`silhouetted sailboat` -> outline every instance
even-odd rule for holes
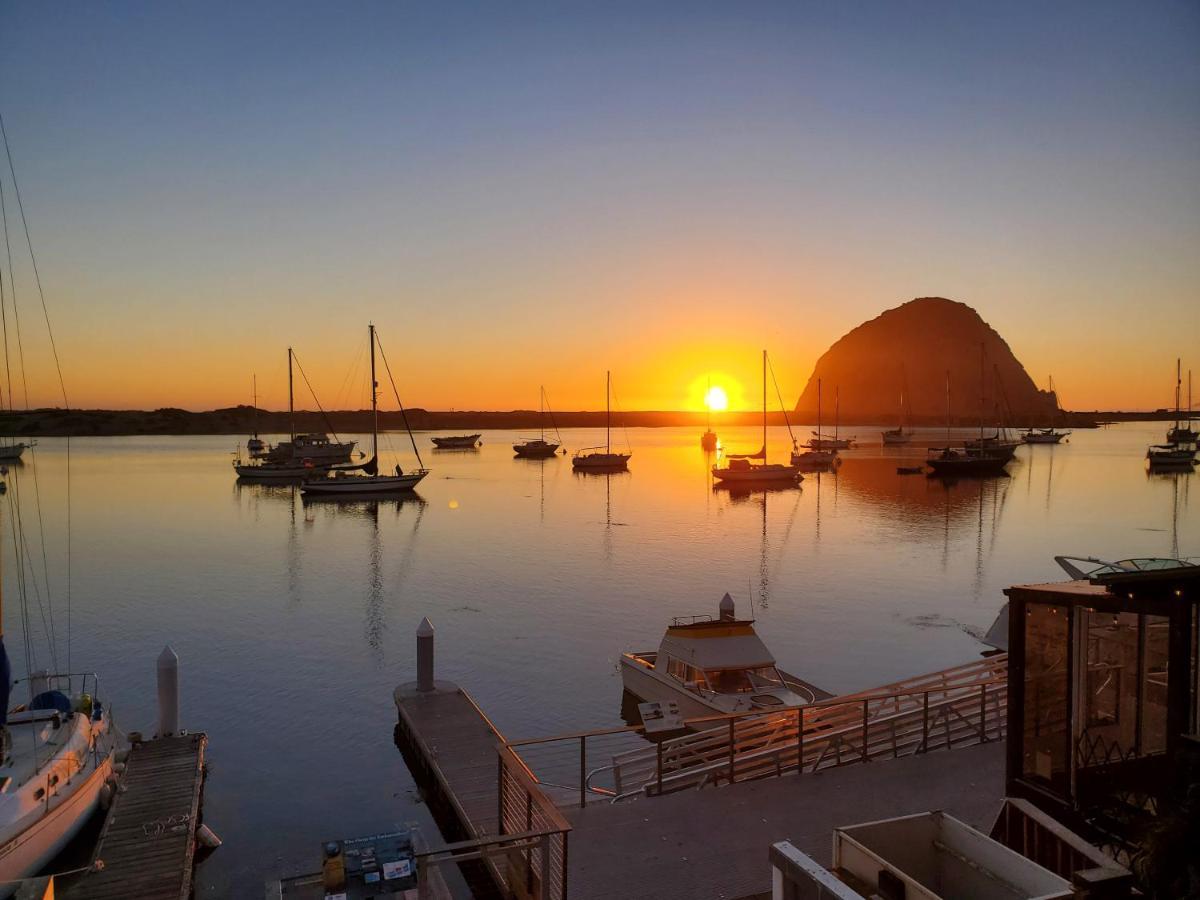
[[[1029,444],[1056,444],[1060,442],[1072,432],[1068,431],[1060,431],[1054,426],[1047,428],[1028,428],[1021,436],[1024,443]],[[1055,417],[1057,420],[1059,407],[1057,396],[1054,389],[1053,378],[1052,374],[1049,378],[1049,385],[1051,394],[1054,398],[1055,404]]]
[[[377,340],[373,323],[369,328],[371,367],[372,455],[369,461],[359,466],[336,468],[331,476],[307,481],[302,486],[302,493],[314,495],[351,495],[358,496],[383,494],[412,490],[429,472],[423,466],[405,414],[404,418],[407,431],[418,461],[418,470],[405,473],[398,464],[392,474],[378,475],[378,430],[377,387],[375,353]]]
[[[724,467],[713,466],[712,473],[715,478],[724,483],[734,484],[796,482],[802,480],[799,467],[795,465],[773,464],[767,462],[767,352],[763,349],[762,364],[763,371],[762,446],[758,453],[744,454],[726,454],[728,464]],[[751,460],[763,460],[756,465]]]
[[[855,439],[854,437],[843,439],[839,437],[840,409],[840,386],[835,386],[835,417],[834,432],[832,436],[822,434],[818,427],[808,445],[812,450],[830,450],[849,449],[853,447]]]
[[[793,449],[790,460],[792,464],[807,470],[827,469],[841,462],[836,449],[822,449],[817,446],[817,442],[813,441],[801,446],[806,448],[802,453],[793,440]],[[820,434],[822,426],[822,380],[818,377],[818,389],[817,434]]]
[[[538,439],[529,439],[513,445],[515,456],[520,458],[541,459],[553,457],[561,446],[562,440],[554,421],[552,412],[550,412],[551,421],[558,439],[557,443],[545,441],[544,417],[549,409],[549,404],[544,387],[540,385],[539,404],[539,413],[540,435]]]
[[[252,437],[247,441],[247,450],[251,458],[259,458],[265,455],[266,449],[266,443],[258,436],[258,416],[256,382],[256,374],[252,376],[252,387],[253,433]]]
[[[1005,468],[1010,458],[1005,452],[976,444],[957,448],[949,446],[951,421],[950,378],[947,371],[946,378],[947,421],[947,445],[940,448],[930,448],[926,463],[932,470],[930,474],[936,476],[990,476],[1007,474]],[[983,440],[983,412],[984,404],[982,370],[981,366],[980,423],[980,435]]]
[[[706,430],[701,437],[701,448],[707,452],[711,452],[716,450],[718,443],[718,437],[711,427],[711,416],[712,410],[710,398],[711,390],[711,379],[708,380],[708,388],[705,395],[706,419]]]
[[[911,419],[911,412],[906,403],[907,393],[906,371],[902,365],[902,383],[900,399],[900,410],[901,420],[898,428],[882,431],[882,440],[884,445],[902,445],[910,443],[912,436],[912,430],[906,428]]]
[[[606,442],[603,448],[599,447],[584,448],[576,452],[572,459],[573,468],[577,470],[615,470],[627,468],[628,461],[631,457],[631,453],[613,453],[611,447],[611,371],[606,373]]]
[[[1191,373],[1189,369],[1187,419],[1181,419],[1181,360],[1177,359],[1176,412],[1174,426],[1168,430],[1166,438],[1169,444],[1195,444],[1200,436],[1192,426],[1192,392]]]

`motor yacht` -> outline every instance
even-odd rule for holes
[[[770,651],[756,633],[752,619],[738,620],[731,596],[727,592],[721,600],[718,619],[707,615],[675,618],[666,631],[657,651],[625,652],[620,659],[624,689],[644,701],[675,701],[684,719],[714,715],[803,706],[831,695],[779,669]]]

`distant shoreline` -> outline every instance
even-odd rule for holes
[[[150,411],[128,410],[69,410],[50,408],[0,413],[0,435],[7,437],[248,434],[256,430],[268,434],[288,433],[291,429],[289,413],[238,407],[201,412],[169,408]],[[552,423],[534,410],[490,411],[432,411],[416,409],[407,411],[408,422],[415,431],[454,430],[469,432],[479,430],[534,430]],[[370,410],[326,412],[301,411],[295,414],[296,431],[362,433],[371,430]],[[613,427],[705,427],[709,417],[703,412],[659,411],[639,411],[613,414]],[[1093,428],[1109,422],[1136,421],[1173,421],[1175,412],[1159,410],[1152,412],[1064,412],[1058,425],[1067,428]],[[553,414],[558,428],[604,427],[606,414],[601,411],[567,411]],[[712,418],[712,428],[751,426],[762,422],[758,411],[716,413]],[[858,427],[895,427],[895,413],[840,421],[842,430]],[[380,412],[380,428],[393,431],[406,427],[400,412]],[[944,419],[925,417],[912,420],[913,427],[945,427]],[[771,412],[767,419],[773,426],[786,424],[782,412]],[[977,426],[977,419],[961,418],[952,423],[956,428]],[[790,412],[789,417],[795,425],[799,416]],[[1046,426],[1051,422],[1019,423]],[[832,429],[833,422],[824,422],[824,427]],[[812,423],[800,422],[806,429]]]

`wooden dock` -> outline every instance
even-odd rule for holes
[[[205,769],[206,734],[198,733],[138,742],[131,748],[119,786],[101,832],[93,862],[103,862],[67,887],[62,895],[68,900],[124,900],[135,896],[141,900],[187,900],[192,890],[194,852]]]

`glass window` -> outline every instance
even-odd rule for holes
[[[749,669],[734,669],[706,670],[705,675],[715,691],[722,693],[736,693],[760,691],[780,687],[782,680],[774,666],[766,666]]]
[[[1069,761],[1069,676],[1068,663],[1069,631],[1068,610],[1046,604],[1029,603],[1026,608],[1024,668],[1024,706],[1022,752],[1022,772],[1026,778],[1053,783],[1060,788],[1065,788]]]
[[[1142,710],[1139,746],[1140,755],[1147,755],[1165,753],[1167,745],[1169,619],[1164,616],[1145,615],[1143,619],[1143,637],[1144,645],[1141,677],[1142,685]]]
[[[1081,610],[1080,621],[1085,629],[1086,667],[1083,674],[1079,699],[1082,729],[1076,744],[1077,763],[1082,768],[1115,762],[1136,754],[1138,690],[1139,616],[1133,613],[1109,613]]]

